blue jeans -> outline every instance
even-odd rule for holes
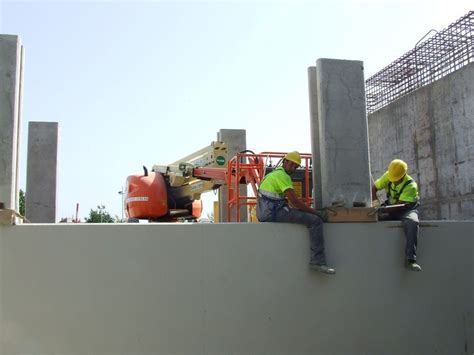
[[[310,264],[326,264],[324,246],[324,241],[322,228],[323,222],[321,218],[316,215],[289,207],[287,203],[281,203],[275,208],[272,202],[265,198],[258,198],[257,205],[257,217],[260,222],[276,222],[302,224],[306,226],[309,230],[310,238],[310,251],[311,249]]]
[[[419,220],[418,213],[417,209],[413,209],[399,214],[387,216],[379,216],[379,219],[384,220],[401,220],[406,240],[405,251],[405,259],[410,260],[416,261],[417,255],[416,257],[417,246],[419,231]]]

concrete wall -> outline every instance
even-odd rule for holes
[[[246,150],[246,130],[240,129],[220,129],[217,133],[217,140],[225,142],[227,144],[228,158],[230,159],[239,153]],[[219,211],[218,221],[223,222],[227,221],[227,214],[228,190],[226,186],[221,186],[218,191]],[[239,213],[240,215],[239,222],[248,222],[247,206],[244,205],[240,207]],[[230,222],[237,222],[237,210],[235,204],[231,209]],[[247,196],[247,186],[243,185],[240,188],[240,196]]]
[[[56,222],[56,200],[57,178],[58,136],[58,122],[29,122],[28,139],[27,178],[25,209],[26,218],[31,222],[36,223],[52,223]]]
[[[362,61],[327,59],[321,58],[316,61],[317,104],[319,127],[319,149],[315,148],[316,142],[312,142],[312,155],[320,154],[322,206],[341,205],[352,207],[371,206],[371,196],[368,135],[365,99],[363,65]],[[318,123],[312,123],[312,134],[314,133],[313,127]],[[312,136],[312,140],[316,139]]]
[[[308,67],[308,81],[309,103],[311,139],[312,159],[313,168],[312,173],[313,191],[312,195],[314,200],[314,208],[323,208],[322,195],[321,178],[321,158],[320,135],[318,108],[317,74],[316,66],[313,67]]]
[[[23,66],[23,48],[19,36],[9,35],[0,35],[0,202],[4,203],[6,208],[18,210],[19,203],[18,199],[19,163],[20,131],[22,98]]]
[[[396,157],[406,160],[409,166],[409,173],[419,184],[422,205],[421,217],[425,219],[444,219],[465,220],[472,219],[474,215],[474,62],[455,72],[394,102],[369,116],[369,137],[372,174],[377,177],[385,171],[389,162]]]
[[[402,268],[404,243],[399,222],[381,222],[372,224],[325,224],[325,230],[328,261],[338,269],[335,276],[322,275],[308,270],[309,243],[306,229],[301,226],[282,224],[251,224],[39,225],[0,226],[0,354],[349,354],[439,354],[473,354],[473,222],[427,222],[422,225],[418,259],[425,270],[419,274]]]

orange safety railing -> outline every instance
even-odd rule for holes
[[[264,152],[257,154],[244,152],[246,153],[239,153],[228,161],[227,182],[227,222],[231,222],[232,212],[235,212],[235,221],[240,221],[242,206],[256,206],[256,198],[260,184],[265,174],[266,168],[276,168],[286,153],[284,152]],[[299,196],[306,205],[310,206],[313,201],[311,194],[311,174],[312,168],[311,164],[312,158],[312,154],[304,153],[300,155],[302,161],[301,166],[304,170],[303,179],[304,188],[302,188],[302,195]],[[253,195],[248,197],[247,193],[241,194],[240,188],[242,184],[251,186]]]

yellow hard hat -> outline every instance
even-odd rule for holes
[[[395,182],[399,180],[404,177],[407,172],[408,168],[407,163],[402,160],[398,159],[395,159],[390,162],[388,169],[388,177],[391,182]]]
[[[292,162],[296,163],[298,166],[301,165],[301,158],[300,153],[296,151],[291,151],[293,152],[289,152],[284,156],[284,160],[285,159]]]

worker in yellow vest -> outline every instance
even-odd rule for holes
[[[326,265],[324,246],[323,230],[322,229],[323,221],[318,215],[317,211],[305,205],[297,196],[295,192],[291,176],[300,165],[301,161],[300,154],[296,151],[286,153],[282,161],[282,166],[277,168],[270,173],[266,175],[260,185],[257,200],[257,217],[260,222],[278,222],[302,224],[308,227],[310,235],[310,243],[311,255],[309,265],[311,269],[327,274],[335,274],[335,269]]]
[[[418,216],[419,196],[417,184],[407,173],[408,169],[407,163],[399,159],[391,161],[386,172],[372,184],[372,196],[375,197],[378,190],[386,190],[387,199],[379,210],[379,219],[386,220],[401,220],[406,238],[405,257],[405,265],[409,270],[416,271],[422,271],[421,267],[416,261],[416,255],[419,231],[419,220]]]

